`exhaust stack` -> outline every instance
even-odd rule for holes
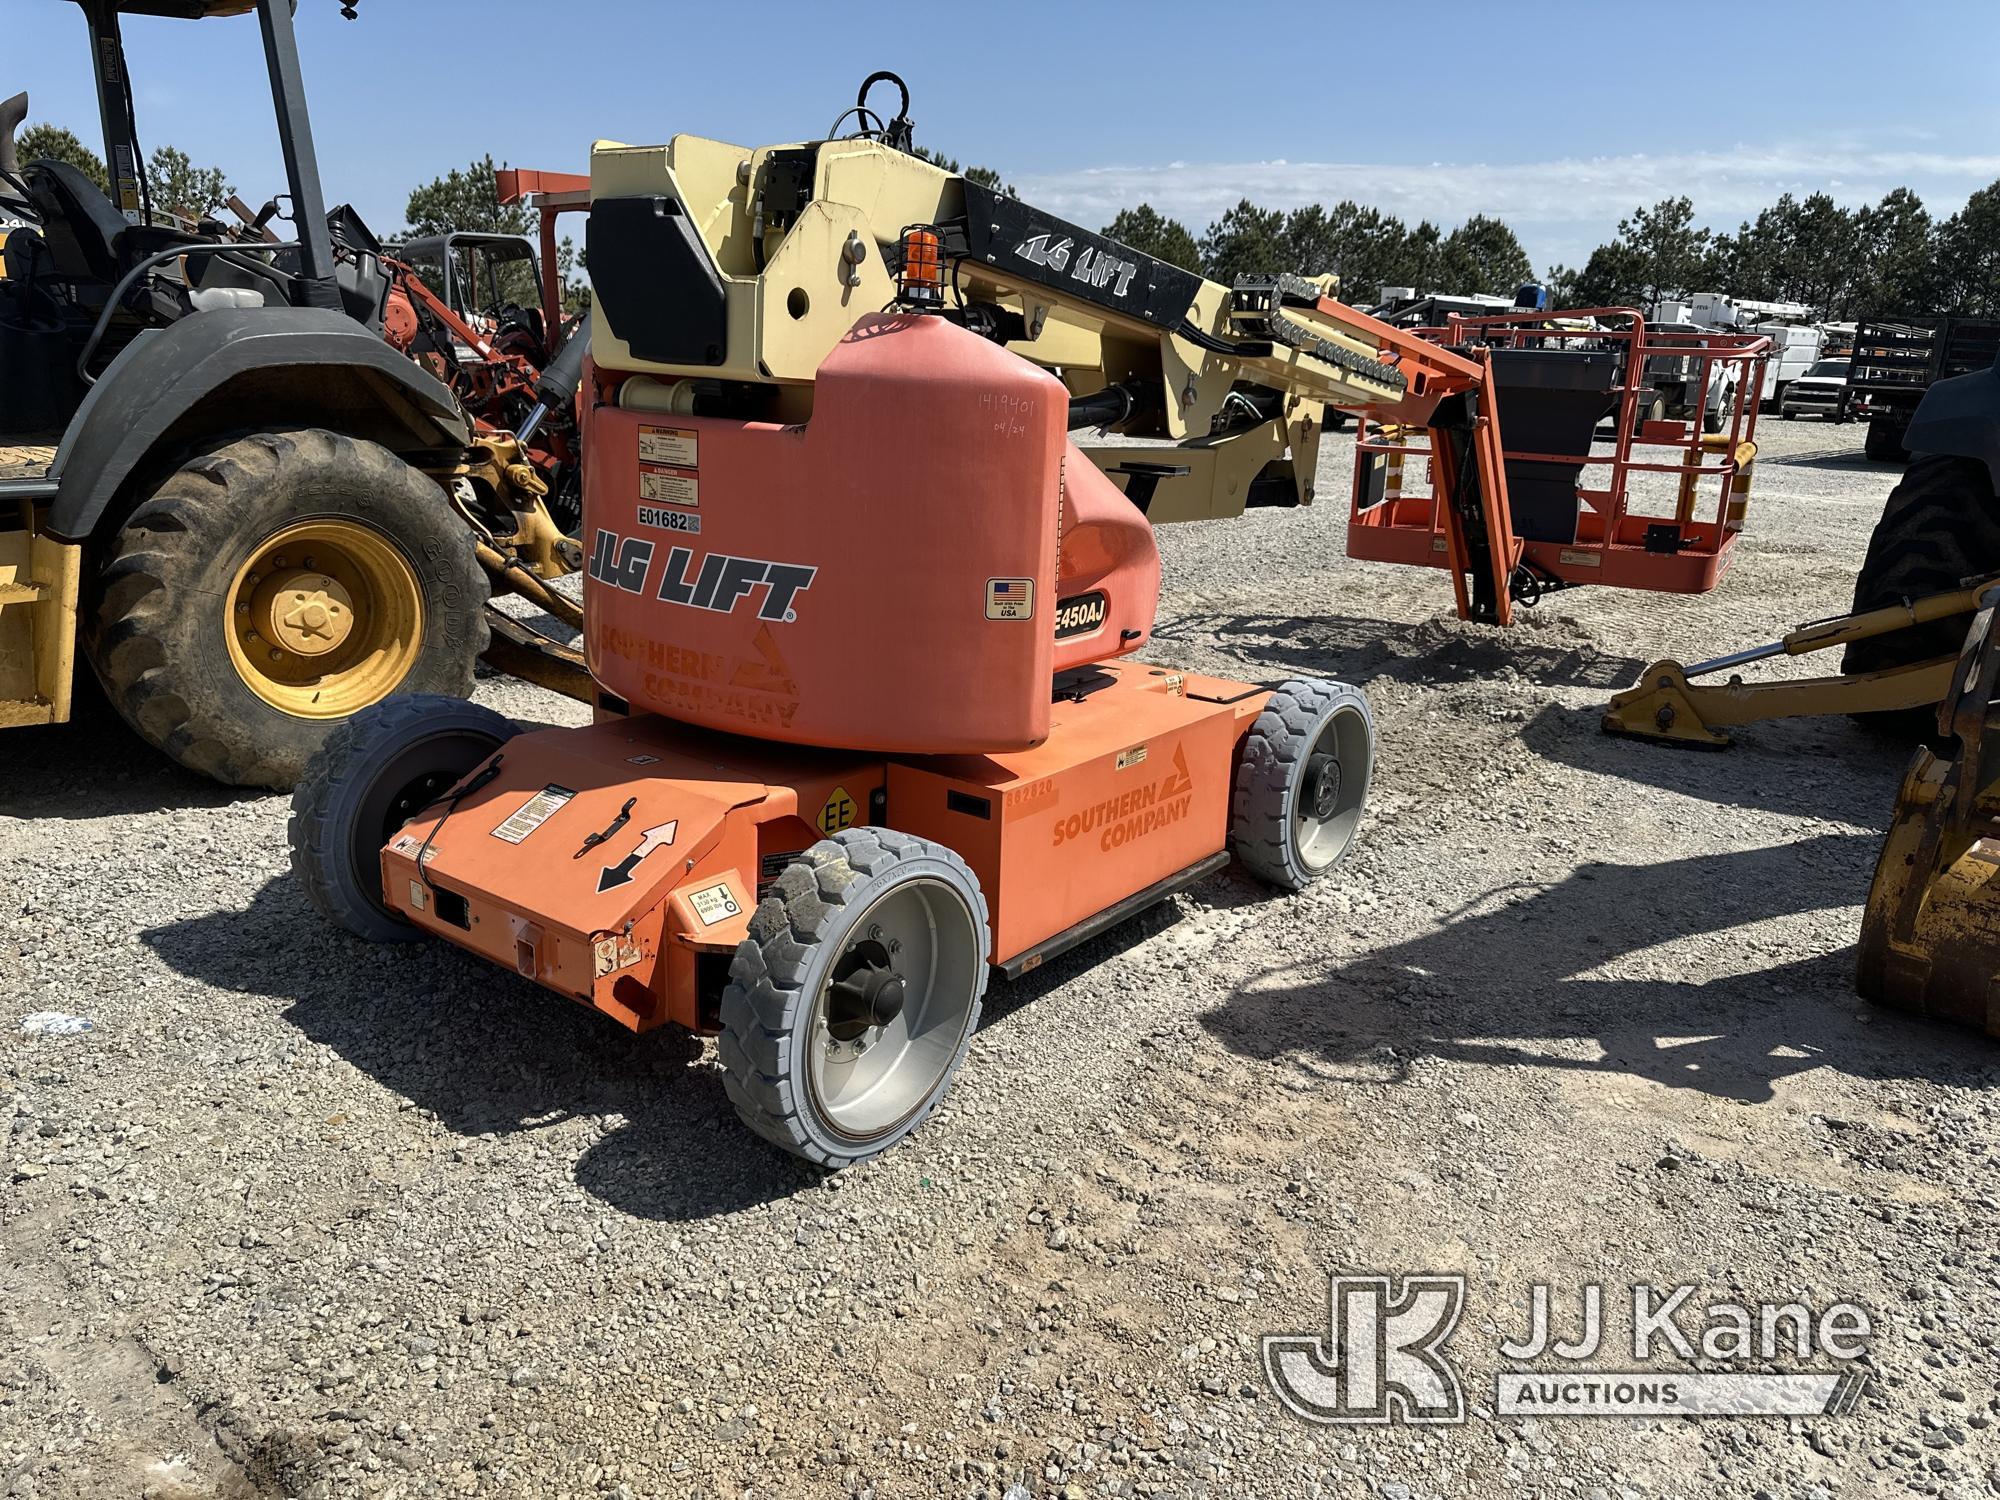
[[[18,175],[20,168],[15,139],[15,132],[28,113],[30,99],[25,91],[0,102],[0,172]]]

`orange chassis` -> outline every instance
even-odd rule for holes
[[[392,906],[417,927],[491,959],[642,1032],[669,1020],[703,1034],[717,1030],[716,997],[763,887],[814,841],[848,826],[874,824],[929,838],[954,849],[975,872],[991,911],[992,962],[1011,978],[1224,864],[1233,771],[1243,738],[1270,694],[1262,688],[1120,660],[1085,669],[1053,707],[1050,737],[1034,749],[983,755],[900,757],[805,749],[697,729],[656,715],[606,716],[590,728],[541,730],[516,736],[462,785],[471,789],[441,814],[412,821],[382,851],[384,886]]]

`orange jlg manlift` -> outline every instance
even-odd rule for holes
[[[375,940],[437,935],[641,1031],[669,1022],[718,1039],[729,1095],[753,1130],[808,1160],[835,1167],[875,1155],[915,1127],[942,1097],[977,1025],[990,969],[1013,977],[1236,858],[1259,879],[1294,890],[1331,868],[1356,832],[1370,778],[1375,732],[1361,691],[1327,680],[1259,686],[1139,663],[1159,599],[1160,559],[1141,498],[1102,471],[1067,437],[1076,413],[1102,418],[1128,338],[1224,342],[1221,365],[1259,360],[1344,394],[1376,420],[1433,430],[1462,460],[1443,480],[1499,555],[1464,553],[1462,573],[1504,609],[1511,552],[1486,365],[1389,329],[1313,291],[1304,315],[1337,319],[1340,339],[1233,343],[1114,303],[1200,280],[1042,214],[1005,238],[1024,265],[1012,303],[972,304],[964,285],[1013,274],[929,218],[885,246],[804,222],[839,195],[857,152],[902,158],[875,167],[957,180],[876,140],[766,153],[737,176],[743,185],[812,178],[782,210],[757,187],[758,215],[793,214],[742,277],[718,275],[716,261],[754,253],[687,211],[704,154],[684,136],[652,163],[664,191],[630,191],[632,148],[598,147],[588,249],[599,302],[577,416],[584,456],[585,644],[600,709],[592,726],[521,732],[486,708],[439,699],[394,699],[337,730],[296,796],[293,863],[323,913]],[[756,349],[752,372],[789,369],[782,339],[833,287],[785,288],[783,258],[801,237],[836,256],[854,290],[892,261],[890,296],[851,308],[802,379],[703,377]],[[1080,392],[1012,346],[1057,340],[1049,305],[1100,340],[1102,388]]]

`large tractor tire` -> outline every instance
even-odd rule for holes
[[[1349,684],[1318,680],[1290,680],[1278,686],[1247,734],[1234,782],[1229,842],[1240,863],[1251,873],[1282,890],[1297,891],[1326,872],[1344,855],[1358,828],[1372,774],[1375,745],[1374,723],[1364,693]]]
[[[978,1026],[990,950],[986,902],[972,873],[954,852],[929,840],[876,827],[859,827],[815,844],[787,866],[757,909],[733,960],[721,1004],[720,1052],[726,1092],[747,1126],[782,1149],[821,1166],[838,1169],[877,1155],[917,1128],[946,1093]]]
[[[517,726],[489,708],[450,697],[417,694],[372,706],[336,726],[312,760],[294,794],[288,832],[293,872],[314,908],[327,920],[373,943],[406,941],[420,934],[384,901],[380,857],[382,846],[408,821],[430,810],[443,811],[445,794],[517,733]]]
[[[470,694],[475,662],[488,641],[483,606],[489,592],[468,531],[434,482],[378,445],[324,430],[256,433],[187,462],[135,508],[105,555],[86,617],[85,650],[110,700],[136,731],[182,765],[226,783],[289,789],[335,724],[395,693]]]
[[[1855,586],[1852,608],[1859,613],[1962,587],[1970,579],[2000,572],[2000,507],[1988,467],[1977,459],[1935,455],[1917,459],[1892,491],[1875,528]],[[1853,675],[1898,667],[1955,653],[1963,643],[1968,619],[1960,615],[1848,645],[1841,671]]]

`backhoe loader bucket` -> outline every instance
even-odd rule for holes
[[[2000,682],[2000,587],[1984,594],[1938,717],[1942,736],[1955,744],[1946,754],[1920,748],[1906,775],[1868,897],[1860,940],[1857,988],[1870,1001],[1975,1027],[2000,1039],[2000,711],[1993,702]]]

